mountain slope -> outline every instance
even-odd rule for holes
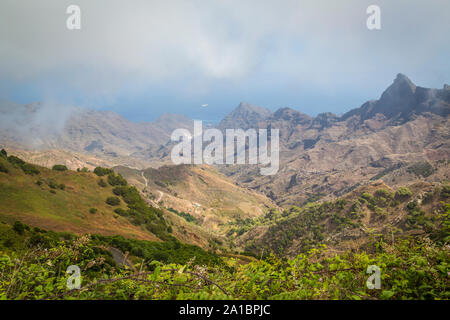
[[[237,226],[236,232],[243,235],[238,238],[237,244],[258,255],[265,253],[274,252],[281,255],[295,256],[302,252],[306,252],[323,244],[327,245],[327,251],[333,254],[350,250],[357,252],[365,250],[380,239],[393,243],[397,240],[410,236],[418,237],[429,237],[433,240],[444,243],[450,239],[450,219],[448,215],[450,207],[450,186],[446,185],[421,182],[394,190],[379,180],[367,186],[361,187],[334,201],[327,201],[319,203],[311,203],[301,208],[295,206],[280,213],[272,212],[251,225]]]
[[[219,232],[221,225],[233,220],[257,217],[265,213],[276,206],[272,201],[263,195],[239,186],[210,166],[174,165],[161,167],[157,169],[149,168],[143,171],[122,167],[114,167],[115,171],[120,173],[128,180],[139,188],[150,199],[157,202],[160,206],[190,215],[196,220],[196,224],[207,230]]]
[[[57,171],[28,164],[13,156],[6,158],[3,154],[0,158],[0,207],[0,219],[12,222],[19,220],[33,226],[56,231],[66,231],[78,234],[92,233],[107,235],[120,235],[131,238],[160,241],[159,237],[145,228],[145,225],[127,217],[120,215],[116,212],[119,208],[121,213],[129,211],[129,206],[122,198],[117,205],[106,204],[106,200],[110,197],[114,197],[113,188],[107,181],[106,177],[102,178],[104,182],[103,186],[98,185],[101,178],[90,172]],[[143,214],[136,207],[136,218],[142,218]],[[160,219],[155,216],[152,221],[160,225]]]

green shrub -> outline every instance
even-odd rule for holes
[[[41,233],[46,233],[46,230],[44,230],[38,227],[35,227],[33,228],[34,232]]]
[[[125,191],[124,187],[114,187],[112,191],[115,195],[120,196],[124,195]]]
[[[335,205],[336,203],[336,207],[340,210],[344,209],[344,208],[347,203],[348,202],[344,199],[340,198],[341,199],[336,200]]]
[[[391,199],[393,197],[393,193],[387,190],[382,188],[383,189],[380,189],[376,190],[375,195],[375,196],[380,197],[382,197],[386,199]]]
[[[380,217],[383,218],[385,218],[387,215],[387,211],[385,209],[378,207],[376,207],[375,210],[375,214]]]
[[[104,176],[108,174],[112,173],[114,172],[110,169],[101,167],[97,167],[94,169],[94,173],[98,176]]]
[[[117,175],[113,173],[109,173],[111,174],[108,174],[108,179],[107,177],[108,183],[112,186],[117,186],[121,185],[123,186],[127,185],[127,181],[119,174]]]
[[[24,173],[27,174],[32,175],[36,175],[40,173],[40,172],[35,166],[28,163],[26,163],[21,166],[21,167]]]
[[[196,223],[198,222],[196,218],[190,214],[189,213],[181,212],[177,211],[177,210],[172,208],[168,208],[168,210],[172,212],[185,219],[187,222],[191,222]]]
[[[98,213],[96,212],[99,211],[95,208],[90,208],[89,212],[92,214]]]
[[[420,162],[422,163],[417,163],[407,168],[407,172],[412,173],[413,173],[417,176],[420,176],[427,177],[434,173],[434,169],[430,163],[426,162]]]
[[[13,226],[13,230],[20,235],[23,235],[25,230],[30,228],[21,222],[20,221],[16,221]]]
[[[374,197],[370,194],[366,192],[364,192],[361,194],[361,198],[366,199],[364,200],[371,201],[373,198]]]
[[[410,189],[406,187],[399,187],[396,192],[395,197],[399,199],[406,199],[412,196],[412,193]]]
[[[109,197],[106,199],[106,203],[111,206],[116,206],[120,204],[120,199],[117,197]]]
[[[60,187],[59,186],[53,179],[48,179],[47,181],[47,185],[52,189],[56,189]]]
[[[7,154],[6,150],[2,149],[1,148],[0,155],[2,157],[7,158]]]
[[[33,175],[35,174],[39,174],[40,172],[34,165],[27,163],[21,159],[15,156],[10,156],[6,159],[13,165],[22,169],[25,174]]]
[[[52,168],[52,170],[59,171],[66,171],[68,170],[67,166],[58,164],[54,165]]]
[[[146,203],[142,199],[138,191],[135,187],[121,187],[120,192],[123,199],[129,206],[141,205],[145,205],[147,207]]]
[[[26,163],[21,159],[15,156],[9,156],[8,159],[9,162],[14,165],[20,167]]]
[[[2,163],[0,161],[0,172],[7,173],[9,172],[8,168]]]
[[[449,198],[450,196],[450,185],[447,185],[443,186],[443,187],[441,191],[441,197],[444,198]]]
[[[14,243],[12,240],[13,239],[7,239],[3,242],[3,246],[7,248],[9,248],[13,247]]]
[[[408,210],[412,210],[418,207],[418,204],[416,200],[412,201],[411,201],[406,205],[408,206],[406,206]]]
[[[102,179],[101,178],[98,182],[98,184],[99,186],[104,188],[107,187],[107,183]]]
[[[117,208],[113,210],[115,211],[114,212],[121,216],[124,216],[125,217],[129,215],[127,211],[121,208]]]

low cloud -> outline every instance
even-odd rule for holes
[[[100,97],[114,101],[119,95],[145,92],[152,88],[176,87],[181,95],[204,94],[217,82],[226,82],[232,87],[258,87],[263,93],[278,83],[289,83],[292,89],[337,92],[350,85],[357,91],[367,82],[382,89],[397,72],[402,72],[419,81],[437,83],[448,81],[450,44],[445,39],[446,31],[450,29],[450,2],[445,0],[422,1],[418,0],[376,1],[382,11],[382,31],[369,31],[366,27],[366,9],[373,1],[360,0],[334,1],[313,0],[251,1],[215,0],[131,1],[100,0],[52,1],[3,0],[0,4],[0,80],[13,86],[30,85],[37,90],[58,91],[55,96],[63,92],[68,96],[81,97],[87,101]],[[66,8],[73,3],[79,5],[82,14],[80,31],[66,30]]]
[[[74,112],[79,109],[69,106],[65,106],[50,102],[40,103],[34,103],[23,105],[4,101],[0,101],[0,135],[4,142],[21,147],[37,148],[44,147],[51,147],[53,143],[62,132],[65,126],[66,122]]]

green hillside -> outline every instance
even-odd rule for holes
[[[281,211],[274,210],[253,219],[237,219],[226,224],[227,239],[236,243],[236,251],[217,254],[193,245],[182,243],[173,236],[176,225],[169,221],[181,219],[197,228],[188,215],[173,210],[169,214],[148,205],[135,187],[129,185],[123,177],[109,169],[98,167],[92,173],[85,170],[71,171],[60,164],[49,169],[29,164],[2,151],[0,155],[0,271],[0,299],[358,299],[449,299],[448,280],[450,257],[448,248],[450,207],[448,203],[450,189],[447,185],[417,184],[393,190],[379,182],[356,190],[343,198],[328,202],[314,203]],[[83,274],[80,290],[69,290],[66,285],[70,274],[65,272],[70,265],[77,265]],[[367,287],[367,268],[374,265],[380,268],[382,288],[376,291]]]
[[[103,176],[84,170],[74,171],[67,170],[62,166],[55,166],[53,170],[29,164],[14,156],[9,156],[3,151],[0,157],[0,220],[11,223],[18,220],[30,225],[50,230],[72,232],[78,234],[92,233],[108,235],[120,235],[131,238],[150,240],[167,240],[171,238],[170,229],[163,217],[160,210],[149,207],[140,197],[136,190],[128,185],[126,181],[118,175],[111,172]]]

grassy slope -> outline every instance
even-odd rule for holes
[[[20,220],[27,224],[51,230],[73,232],[78,234],[87,233],[94,233],[106,235],[120,235],[133,238],[158,241],[157,237],[149,232],[131,224],[129,221],[113,212],[116,207],[111,207],[104,202],[106,198],[113,195],[111,185],[103,188],[98,185],[99,178],[95,174],[70,171],[61,172],[39,167],[40,175],[27,175],[21,169],[14,166],[5,159],[0,157],[0,163],[8,169],[8,173],[0,172],[0,219],[10,222]],[[58,184],[65,184],[65,190],[58,189],[51,189],[46,182],[51,179]],[[89,213],[90,207],[98,210],[95,214]],[[43,181],[41,186],[36,184],[37,179]],[[126,205],[122,202],[120,206],[126,210]],[[54,190],[55,194],[49,191]]]

